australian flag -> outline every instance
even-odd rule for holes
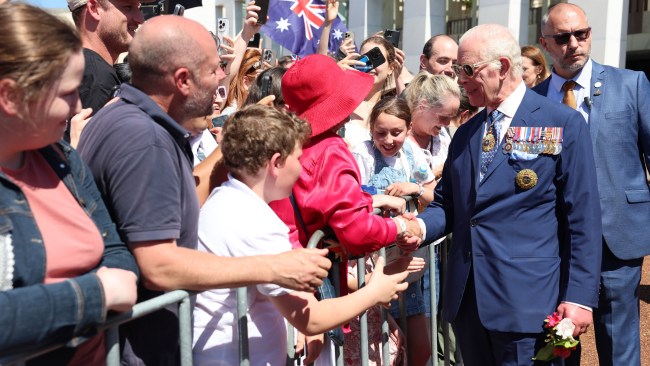
[[[267,23],[260,29],[274,41],[298,55],[303,56],[316,53],[326,15],[326,5],[324,0],[271,0],[268,13],[269,18]],[[333,21],[329,41],[329,52],[336,52],[347,29],[339,17]]]

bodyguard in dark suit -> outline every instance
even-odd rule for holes
[[[521,58],[519,46],[506,27],[487,23],[471,29],[460,39],[457,74],[473,105],[486,107],[483,111],[459,128],[451,144],[442,179],[436,189],[434,202],[418,217],[424,225],[424,242],[429,242],[449,232],[453,232],[455,245],[451,248],[444,290],[443,317],[452,323],[466,365],[533,365],[532,357],[543,344],[543,319],[556,310],[574,322],[576,336],[584,332],[592,321],[591,309],[597,305],[601,250],[600,207],[589,131],[576,111],[548,100],[527,89],[521,78]],[[560,266],[567,268],[566,276],[561,276]]]
[[[600,365],[640,365],[639,302],[639,288],[643,258],[650,253],[650,193],[646,179],[645,167],[649,163],[650,141],[650,83],[643,73],[601,65],[590,59],[591,43],[591,32],[585,13],[574,4],[557,4],[543,17],[541,44],[553,59],[553,74],[534,90],[558,102],[574,103],[587,122],[592,142],[602,209],[603,249],[600,298],[598,308],[594,313],[595,334]],[[567,93],[562,89],[567,81]]]

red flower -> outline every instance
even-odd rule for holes
[[[548,316],[547,317],[547,323],[545,326],[545,327],[550,329],[555,327],[563,318],[556,312],[554,312],[554,313]]]
[[[570,356],[571,352],[571,350],[563,347],[554,347],[553,352],[553,356],[557,357],[561,357],[564,359],[568,358]]]

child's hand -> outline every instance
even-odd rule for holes
[[[404,282],[409,272],[404,271],[389,275],[384,272],[385,262],[384,258],[379,257],[375,265],[375,269],[372,276],[367,285],[374,300],[378,304],[389,306],[390,302],[398,298],[398,293],[407,289],[408,283]]]
[[[296,355],[300,355],[305,354],[305,358],[302,364],[307,365],[313,364],[319,356],[322,350],[324,341],[324,334],[320,334],[313,336],[306,336],[299,332],[297,338],[295,347],[295,351]]]
[[[385,211],[389,211],[395,214],[403,214],[406,210],[406,202],[403,198],[386,195],[379,194],[372,196],[373,200],[373,208],[380,208]]]
[[[406,271],[410,273],[419,272],[425,268],[425,261],[423,258],[408,256],[400,256],[386,265],[384,269],[384,273],[390,275]]]
[[[397,182],[399,183],[394,183],[388,186],[385,190],[385,194],[398,197],[419,194],[420,190],[420,186],[418,184],[410,182]]]

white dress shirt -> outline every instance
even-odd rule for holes
[[[593,65],[591,59],[589,59],[581,70],[572,80],[576,81],[576,85],[574,88],[574,93],[578,111],[583,115],[584,119],[588,122],[589,118],[590,107],[584,98],[590,98],[591,92],[591,84],[590,86]],[[566,79],[558,75],[552,70],[551,78],[547,95],[548,98],[561,103],[565,92],[561,88],[568,79]]]

